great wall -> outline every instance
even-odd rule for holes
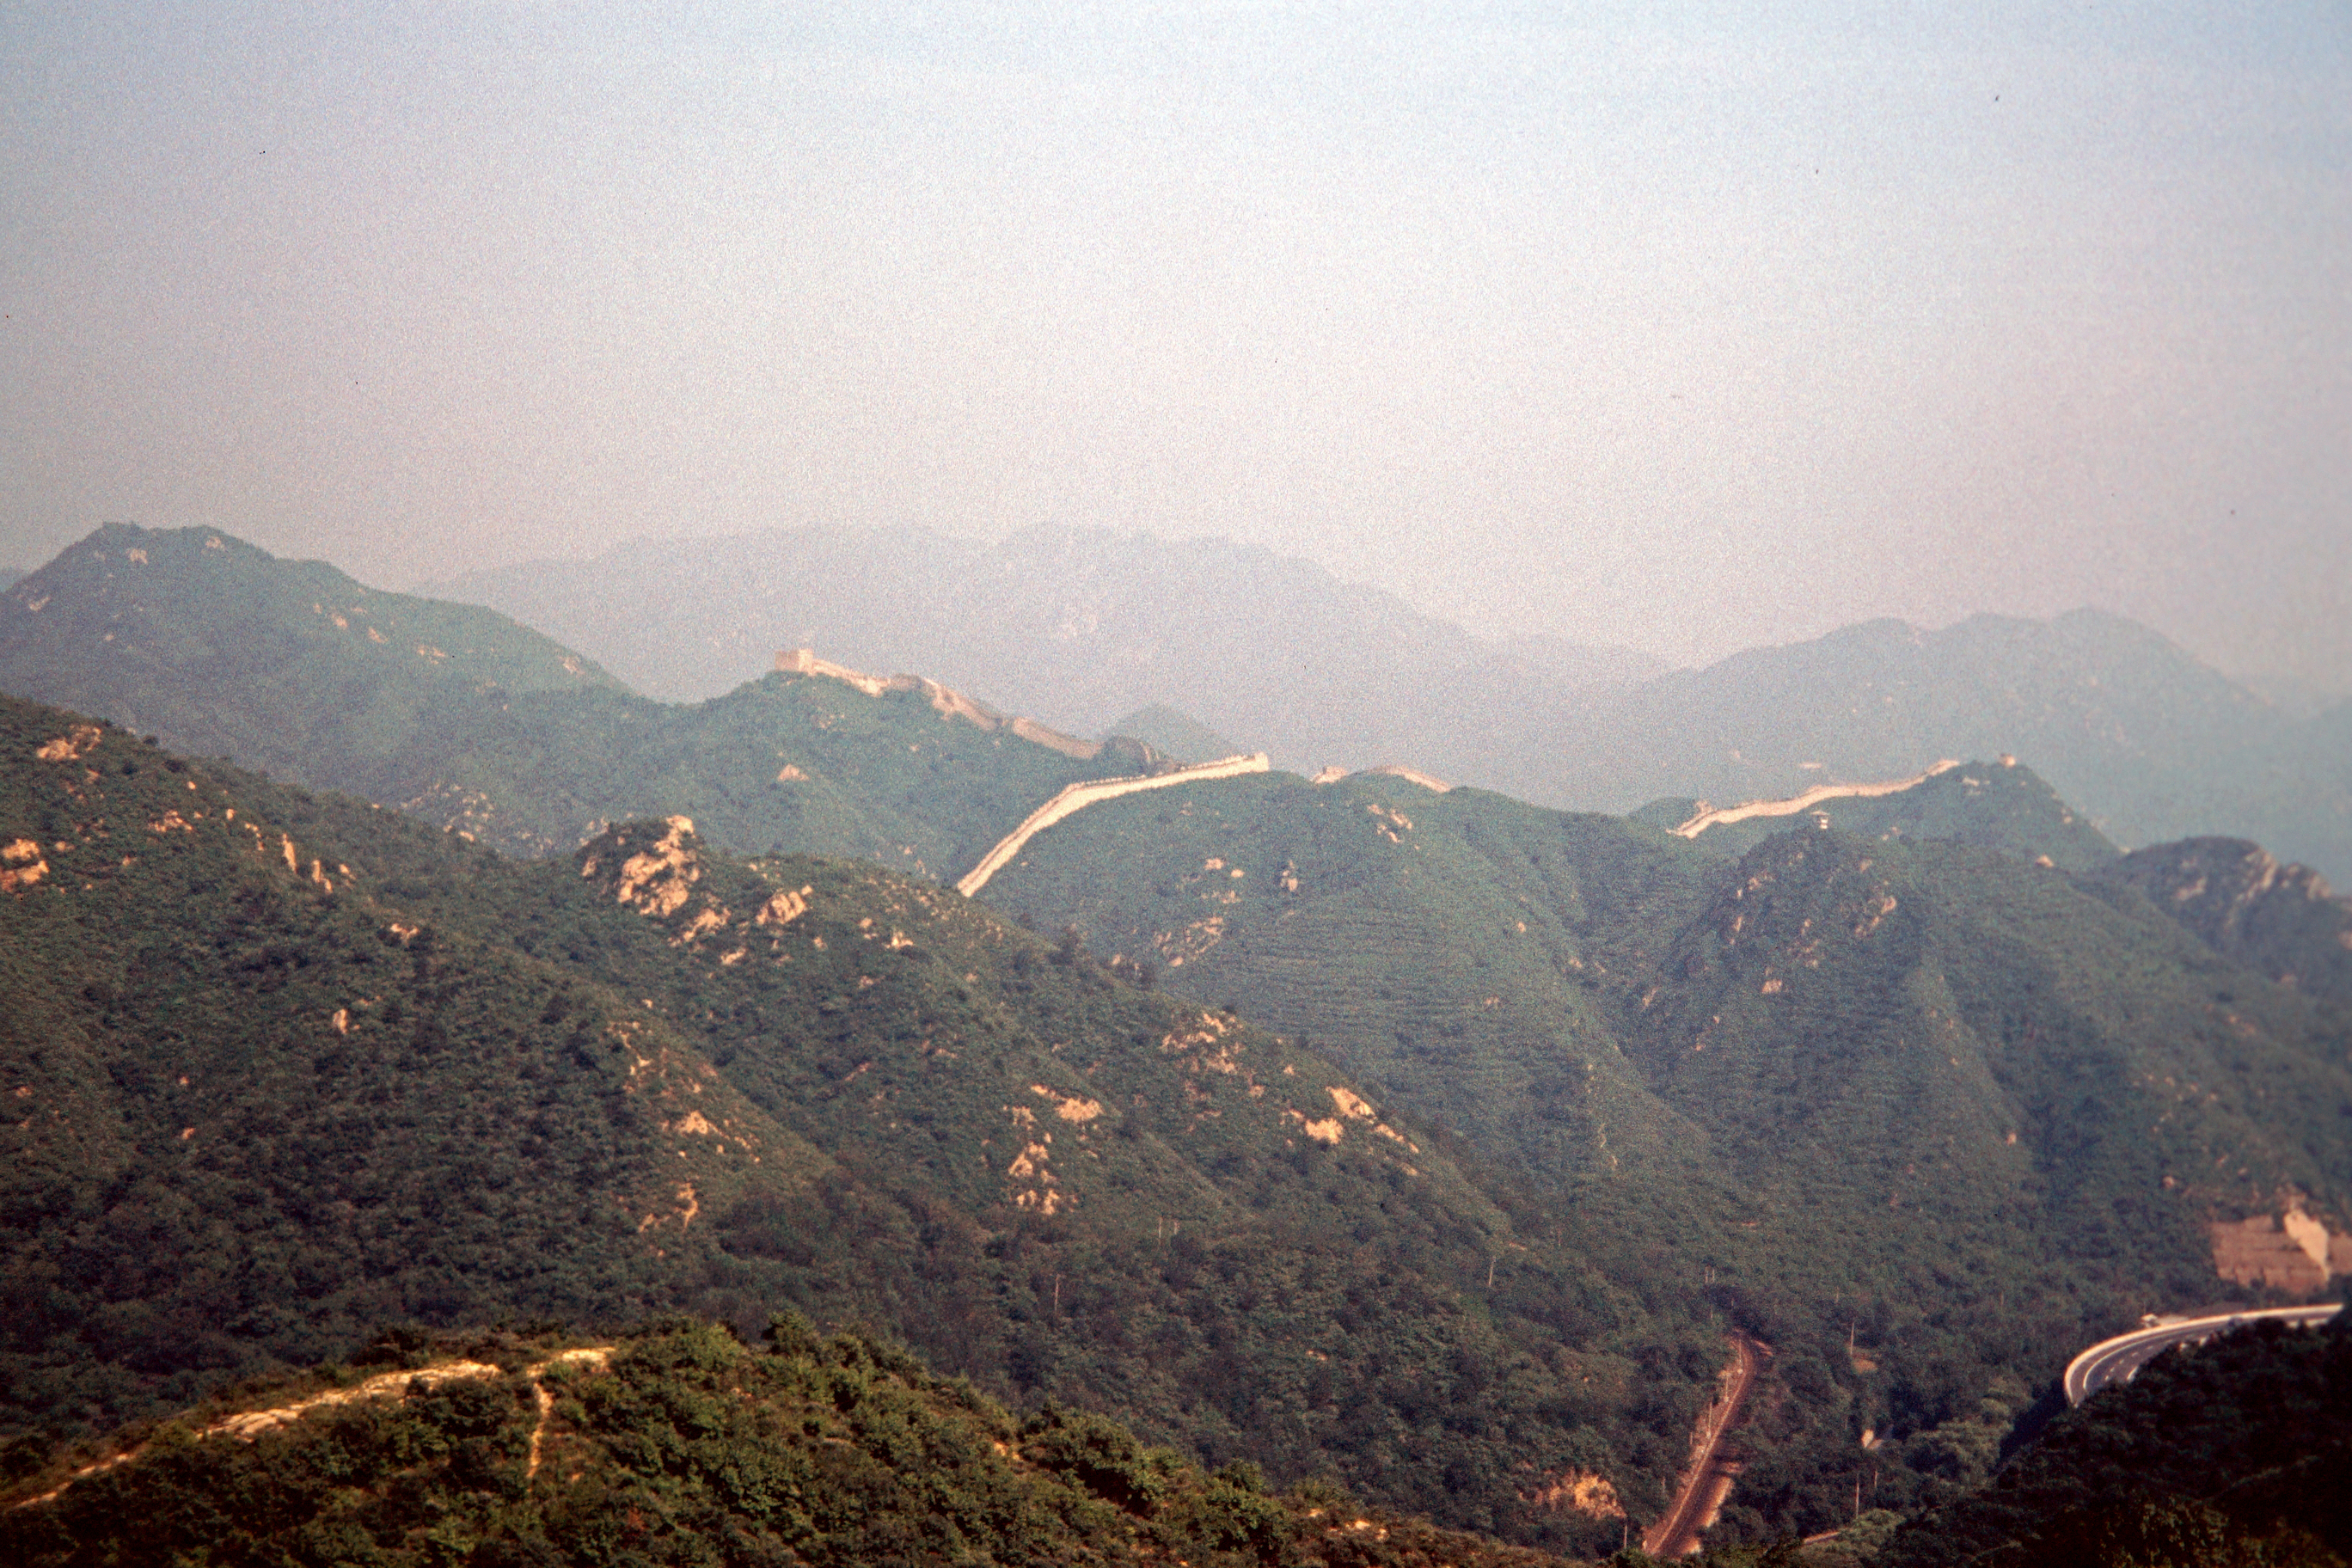
[[[1015,830],[992,848],[974,868],[955,884],[960,892],[973,897],[997,871],[1012,861],[1035,834],[1091,805],[1133,793],[1269,771],[1269,756],[1262,752],[1183,766],[1164,773],[1083,782],[1066,786],[1030,815]]]
[[[1899,780],[1857,784],[1822,784],[1788,799],[1754,801],[1726,808],[1711,808],[1704,801],[1696,814],[1671,831],[1686,838],[1695,838],[1708,827],[1755,818],[1798,815],[1828,799],[1876,797],[1903,793],[1961,764],[1957,759],[1944,759],[1916,776]]]

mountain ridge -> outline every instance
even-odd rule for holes
[[[666,633],[634,613],[617,585],[653,569],[654,545],[624,546],[593,563],[538,563],[436,585],[553,629],[649,685],[708,679],[719,653],[754,669],[761,644],[822,643],[853,664],[918,668],[1087,734],[1154,702],[1173,705],[1213,731],[1241,736],[1298,773],[1397,763],[1560,808],[1625,812],[1660,795],[1738,800],[1797,794],[1810,764],[1851,780],[1910,776],[1944,756],[2023,756],[2104,834],[2127,847],[2212,834],[2253,837],[2341,882],[2352,882],[2352,703],[2275,705],[2141,625],[2090,609],[2040,621],[1982,614],[1932,631],[1886,617],[1677,671],[1636,654],[1532,640],[1486,642],[1305,563],[1216,541],[1168,542],[1096,530],[1041,528],[988,546],[911,530],[806,529],[702,541],[690,616]],[[688,549],[674,540],[657,547],[669,571]]]

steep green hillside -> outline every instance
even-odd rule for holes
[[[1629,1294],[1613,1247],[1589,1260],[1578,1233],[1505,1191],[1491,1198],[1440,1142],[1289,1039],[1129,984],[1067,939],[1051,949],[951,892],[867,868],[776,858],[740,864],[709,855],[677,823],[617,830],[565,863],[530,867],[506,921],[526,950],[587,962],[707,1040],[714,1060],[757,1103],[889,1197],[845,1220],[910,1242],[849,1259],[812,1256],[796,1205],[753,1202],[716,1219],[730,1249],[795,1268],[795,1295],[834,1316],[882,1316],[959,1369],[1003,1368],[1013,1387],[1116,1408],[1150,1436],[1289,1475],[1326,1465],[1369,1494],[1517,1538],[1602,1544],[1614,1518],[1551,1514],[1529,1501],[1568,1473],[1607,1475],[1625,1508],[1656,1510],[1719,1348],[1676,1292]]]
[[[952,879],[1064,784],[1145,770],[1158,759],[1135,744],[1076,746],[925,681],[777,672],[691,709],[636,698],[570,651],[487,610],[366,590],[322,563],[281,562],[213,530],[152,531],[110,524],[0,598],[0,690],[100,715],[184,752],[222,757],[315,787],[343,789],[519,855],[569,851],[614,820],[684,811],[719,842],[744,853],[782,848],[868,857],[922,874]]]
[[[507,1332],[438,1345],[406,1336],[293,1384],[248,1391],[161,1426],[104,1470],[73,1480],[61,1466],[16,1482],[15,1506],[0,1505],[0,1557],[26,1568],[129,1562],[471,1563],[814,1564],[857,1568],[930,1563],[1198,1564],[1204,1568],[1534,1567],[1555,1560],[1359,1506],[1327,1483],[1274,1497],[1246,1465],[1208,1473],[1097,1416],[1050,1409],[1022,1422],[963,1382],[940,1379],[902,1351],[865,1336],[816,1337],[801,1319],[785,1317],[757,1352],[720,1328],[677,1321],[597,1344]]]
[[[1885,1568],[1935,1568],[1986,1561],[2024,1568],[2115,1568],[2148,1563],[2218,1568],[2261,1563],[2332,1568],[2352,1557],[2352,1331],[2340,1320],[2324,1329],[2297,1331],[2265,1323],[2196,1349],[2169,1352],[2130,1382],[2059,1416],[2003,1468],[1998,1482],[1906,1526],[1874,1560]]]
[[[1072,781],[1145,772],[1160,759],[1130,742],[1082,757],[1029,739],[960,696],[913,681],[870,690],[828,675],[777,672],[692,709],[584,696],[515,700],[496,713],[450,725],[401,758],[400,783],[372,796],[516,854],[539,855],[571,850],[612,822],[642,816],[691,815],[716,843],[742,853],[790,850],[867,858],[915,874],[950,879],[964,871],[1041,802]]]
[[[1619,820],[1561,815],[1471,790],[1440,795],[1391,775],[1364,774],[1318,786],[1288,774],[1264,774],[1126,797],[1094,806],[1042,834],[981,895],[1042,930],[1075,924],[1089,946],[1120,963],[1153,965],[1163,986],[1304,1035],[1395,1095],[1449,1121],[1488,1151],[1559,1178],[1685,1165],[1689,1128],[1659,1108],[1616,1047],[1604,986],[1652,961],[1651,949],[1698,910],[1701,877],[1712,856],[1671,836]]]
[[[2202,1302],[2224,1289],[2206,1225],[2304,1203],[2337,1234],[2352,1227],[2352,1158],[2340,1129],[2352,1106],[2348,1019],[2210,951],[2131,890],[1961,843],[1855,838],[1804,821],[1732,861],[1641,824],[1538,811],[1497,797],[1361,776],[1322,787],[1274,774],[1107,802],[1040,835],[982,896],[1045,928],[1066,922],[1120,963],[1157,962],[1160,984],[1301,1030],[1402,1102],[1440,1113],[1628,1278],[1693,1276],[1723,1311],[1780,1347],[1725,1535],[1822,1528],[1836,1516],[1833,1480],[1863,1430],[1875,1433],[1889,1506],[1928,1502],[1982,1475],[2008,1420],[2074,1346],[2147,1310]],[[1981,790],[1990,823],[2051,824],[2043,790],[2027,775],[2011,791]],[[1956,770],[1945,810],[1962,824],[1969,770]],[[1647,1242],[1612,1251],[1603,1228]]]
[[[2090,871],[2114,861],[2120,852],[2030,769],[2007,757],[1990,763],[1974,762],[1942,767],[1911,786],[1883,795],[1834,795],[1808,792],[1764,805],[1780,808],[1805,802],[1802,810],[1707,807],[1698,801],[1658,801],[1635,815],[1643,821],[1683,831],[1704,847],[1727,856],[1743,854],[1768,837],[1810,823],[1865,838],[1947,841],[1972,845],[2072,871]]]
[[[1718,1348],[1685,1291],[1630,1292],[1523,1201],[1293,1041],[1129,984],[1072,946],[1052,947],[931,883],[802,857],[740,862],[704,850],[683,820],[615,827],[571,858],[518,863],[393,814],[180,759],[68,713],[0,703],[0,951],[13,998],[0,1037],[12,1083],[5,1362],[9,1426],[109,1425],[257,1371],[330,1352],[387,1318],[449,1324],[556,1314],[594,1322],[684,1305],[754,1324],[780,1306],[886,1324],[1004,1396],[1118,1410],[1149,1436],[1218,1462],[1246,1457],[1285,1478],[1331,1470],[1370,1496],[1524,1539],[1599,1545],[1662,1502]],[[1609,1509],[1558,1506],[1575,1479]]]
[[[457,717],[495,711],[502,696],[535,692],[620,692],[619,685],[578,655],[490,611],[368,590],[326,563],[282,562],[213,529],[152,530],[110,523],[0,595],[0,689],[105,717],[197,755],[232,755],[245,764],[310,781],[363,773]]]
[[[1665,1103],[1706,1129],[1714,1156],[1753,1198],[1758,1221],[1723,1274],[1759,1322],[1850,1323],[1855,1352],[1878,1363],[1870,1422],[1919,1478],[1964,1479],[1981,1466],[1952,1425],[1982,1426],[1979,1402],[2010,1379],[2011,1408],[2075,1346],[2143,1311],[2207,1301],[2222,1289],[2205,1222],[2273,1211],[2297,1192],[2340,1234],[2352,1194],[2352,1079],[2344,1020],[2213,954],[2137,900],[2109,906],[2060,873],[1956,846],[1873,844],[1814,830],[1760,845],[1664,958],[1658,988],[1626,1014],[1626,1047]],[[1741,1482],[1741,1503],[1769,1518],[1804,1470],[1759,1462]]]
[[[2213,948],[2292,988],[2341,1003],[2352,1003],[2352,901],[2335,895],[2317,874],[2304,867],[2281,864],[2259,845],[2237,839],[2201,839],[2153,847],[2126,856],[2105,872],[2102,879],[2139,890],[2158,910],[2174,919]]]
[[[7,1247],[0,1264],[0,1423],[108,1423],[263,1367],[317,1359],[384,1320],[629,1313],[694,1300],[719,1253],[702,1208],[802,1189],[831,1163],[712,1076],[692,1040],[593,977],[521,954],[499,933],[417,915],[400,889],[422,869],[455,884],[488,870],[492,858],[436,831],[362,807],[326,813],[294,793],[180,758],[56,710],[0,700],[0,1069],[12,1113],[0,1129]],[[729,1132],[724,1141],[677,1141],[670,1130],[688,1107]]]

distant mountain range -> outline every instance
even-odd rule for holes
[[[2352,700],[2295,688],[2279,707],[2137,623],[2086,610],[2042,622],[1982,616],[1937,632],[1884,620],[1677,672],[1639,654],[1540,639],[1493,644],[1308,563],[1223,540],[1167,541],[1096,530],[1041,527],[985,545],[915,529],[808,528],[712,539],[627,544],[587,562],[539,562],[432,584],[427,593],[494,607],[585,651],[646,693],[688,701],[725,690],[763,669],[773,649],[805,646],[864,669],[919,671],[1081,734],[1108,733],[1121,718],[1157,703],[1298,772],[1399,763],[1551,806],[1626,813],[1661,795],[1733,802],[1792,795],[1816,782],[1905,777],[1948,757],[2020,756],[2109,838],[2128,847],[2215,833],[2252,838],[2340,882],[2352,882]]]
[[[729,847],[868,856],[923,875],[953,878],[1052,791],[1072,781],[1150,765],[1140,746],[1098,748],[1003,715],[928,681],[871,682],[872,693],[831,674],[779,672],[690,708],[646,700],[564,647],[490,610],[368,590],[325,563],[284,562],[213,530],[150,531],[110,525],[0,595],[0,689],[100,716],[195,755],[223,755],[303,784],[347,790],[519,855],[573,848],[617,819],[683,812]]]
[[[59,1114],[18,1124],[10,1211],[32,1216],[0,1277],[25,1330],[0,1352],[21,1421],[80,1407],[121,1415],[228,1373],[304,1357],[385,1303],[441,1323],[614,1301],[746,1317],[769,1299],[885,1322],[1008,1396],[1091,1399],[1153,1437],[1304,1475],[1322,1464],[1395,1504],[1517,1539],[1601,1550],[1661,1503],[1730,1323],[1776,1346],[1723,1542],[1843,1521],[1863,1432],[1891,1507],[1947,1502],[1978,1481],[2062,1348],[2157,1310],[2239,1290],[2307,1290],[2352,1262],[2351,1026],[2335,963],[2352,908],[2249,843],[2180,842],[2125,855],[2023,756],[1934,757],[1869,787],[1796,766],[1782,803],[1741,812],[1664,794],[1634,817],[1571,813],[1398,772],[1191,779],[1099,801],[1029,838],[973,901],[943,886],[1066,785],[1166,768],[1158,742],[1080,743],[926,679],[881,679],[803,657],[690,707],[639,697],[585,658],[491,611],[381,594],[205,531],[107,531],[0,595],[0,687],[220,748],[399,811],[300,793],[52,710],[10,705],[0,755],[0,963],[20,1004],[0,1024],[16,1081]],[[1149,706],[1119,710],[1178,753],[1228,741]],[[2146,633],[2073,616],[2018,637],[2145,647]],[[2108,695],[2093,708],[2164,717],[2179,700]],[[528,1237],[526,1268],[485,1238]],[[168,1262],[107,1271],[125,1247]]]
[[[621,677],[649,695],[687,702],[725,691],[766,668],[774,649],[806,647],[844,663],[877,671],[916,670],[1081,734],[1108,734],[1120,716],[1161,702],[1289,768],[1433,763],[1424,743],[1429,714],[1507,692],[1556,691],[1663,673],[1662,662],[1631,651],[1535,638],[1497,646],[1419,613],[1387,593],[1344,584],[1318,565],[1218,538],[1171,542],[1088,529],[1036,527],[989,546],[916,529],[813,528],[707,540],[626,544],[589,562],[544,562],[425,585],[419,593],[487,605],[578,647],[605,648]],[[659,595],[660,615],[646,613],[646,593]]]

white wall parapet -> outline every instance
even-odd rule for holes
[[[1260,752],[1181,767],[1164,773],[1086,781],[1066,786],[1029,816],[1013,832],[999,842],[955,886],[965,897],[974,897],[995,873],[1012,861],[1036,834],[1091,805],[1132,793],[1270,771],[1268,754]]]
[[[1754,818],[1798,815],[1824,801],[1832,799],[1878,797],[1902,793],[1962,764],[1956,759],[1945,759],[1916,776],[1900,780],[1854,784],[1822,784],[1789,799],[1755,801],[1727,808],[1704,808],[1671,831],[1686,838],[1695,838],[1708,827]]]

